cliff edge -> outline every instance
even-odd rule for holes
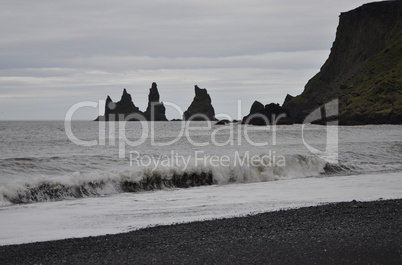
[[[339,124],[347,125],[364,124],[402,124],[402,0],[370,3],[345,13],[341,13],[335,39],[329,57],[316,75],[308,81],[302,94],[295,97],[287,96],[283,106],[289,113],[291,122],[302,123],[305,117],[315,109],[334,99],[339,99]]]

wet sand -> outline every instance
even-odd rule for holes
[[[122,234],[34,243],[18,245],[0,246],[0,264],[402,264],[402,199],[400,200],[383,200],[372,202],[350,202],[265,213],[245,217],[222,219],[148,228]]]

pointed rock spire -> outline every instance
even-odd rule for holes
[[[166,110],[164,104],[159,102],[160,96],[157,88],[157,84],[153,81],[148,97],[148,104],[147,109],[144,113],[145,118],[150,121],[167,121],[167,119],[165,115]]]
[[[184,120],[216,120],[215,116],[215,112],[213,107],[211,103],[211,99],[206,89],[204,88],[199,88],[196,84],[194,88],[195,92],[195,96],[192,103],[191,104],[188,109],[184,112],[183,117]]]
[[[140,111],[138,107],[136,107],[132,101],[131,95],[124,88],[120,101],[116,103],[112,101],[111,97],[107,96],[105,104],[105,112],[104,116],[99,116],[95,121],[111,121],[126,120],[127,117],[132,114],[136,114],[143,115],[143,112]],[[135,118],[128,118],[128,120],[138,120],[139,116]]]

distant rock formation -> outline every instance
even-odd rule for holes
[[[124,88],[122,96],[119,102],[115,103],[111,100],[110,96],[107,96],[105,107],[105,112],[104,116],[100,116],[94,121],[121,121],[125,120],[132,121],[144,120],[144,113],[137,108],[133,103],[131,95]]]
[[[196,121],[209,120],[216,120],[215,116],[215,112],[213,107],[211,103],[211,99],[206,89],[203,89],[199,88],[196,84],[195,89],[195,96],[192,103],[191,104],[188,109],[184,112],[183,116],[183,120],[192,120]]]
[[[316,75],[308,81],[302,94],[295,97],[287,96],[283,105],[290,115],[291,122],[302,123],[311,112],[334,99],[338,99],[339,105],[338,124],[345,125],[370,124],[402,124],[402,1],[383,1],[366,4],[360,7],[340,15],[336,36],[329,57]]]
[[[144,111],[145,118],[149,121],[167,121],[167,119],[165,115],[166,109],[163,103],[159,101],[160,96],[157,88],[157,84],[154,82],[151,87],[150,90],[148,98],[148,106],[145,112]]]
[[[148,98],[148,106],[145,112],[143,112],[137,107],[133,103],[131,95],[124,88],[122,96],[120,102],[114,103],[110,97],[111,96],[107,96],[105,107],[105,113],[103,116],[99,116],[95,121],[137,121],[141,120],[144,121],[167,121],[165,114],[166,110],[164,104],[161,102],[159,102],[159,94],[156,83],[152,83],[152,84]]]
[[[265,105],[265,106],[261,103],[259,101],[255,101],[251,107],[250,112],[247,116],[243,117],[242,124],[261,125],[284,124],[289,124],[287,111],[278,104],[273,103]]]
[[[215,123],[215,125],[226,125],[230,123],[230,121],[226,119],[222,119],[224,120],[221,120]]]

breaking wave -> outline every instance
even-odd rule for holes
[[[156,168],[146,167],[134,167],[129,169],[104,171],[94,171],[87,173],[76,172],[69,175],[9,183],[5,186],[0,187],[0,205],[4,205],[51,201],[79,198],[111,195],[126,192],[140,192],[172,188],[185,188],[208,185],[223,185],[233,183],[239,183],[262,182],[283,179],[312,177],[327,173],[331,173],[348,170],[348,168],[328,163],[324,160],[316,156],[291,155],[284,157],[283,165],[269,162],[269,157],[262,156],[260,162],[243,160],[244,164],[233,164],[225,166],[197,165],[193,163],[185,168],[175,166],[165,167],[160,166]]]

